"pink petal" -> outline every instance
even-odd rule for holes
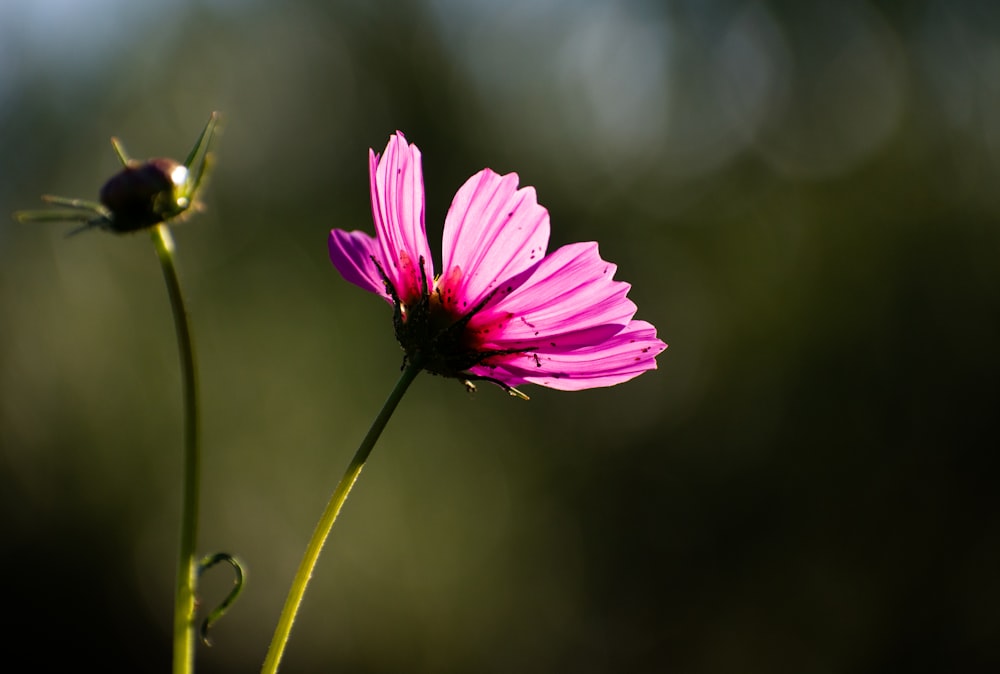
[[[487,308],[470,321],[470,329],[476,330],[488,348],[504,349],[543,346],[547,349],[574,349],[601,342],[618,333],[629,323],[636,311],[635,305],[626,296],[630,288],[629,284],[612,280],[617,266],[600,258],[597,243],[587,242],[566,245],[547,256],[533,268],[508,281]]]
[[[497,284],[513,277],[539,262],[546,253],[550,229],[548,211],[537,204],[535,192],[530,186],[517,190],[518,176],[514,173],[501,176],[488,169],[484,169],[469,179],[458,191],[447,214],[443,232],[442,274],[456,279],[457,287],[448,288],[459,301],[458,310],[469,309],[477,303]],[[460,274],[453,274],[454,267],[459,268]]]
[[[644,321],[632,321],[617,335],[598,344],[571,351],[546,352],[542,349],[529,353],[494,358],[495,367],[479,366],[472,369],[472,373],[496,378],[512,386],[529,383],[560,390],[579,390],[620,384],[657,367],[655,357],[668,346],[657,338],[655,327]]]
[[[331,231],[328,241],[329,252],[332,263],[346,280],[368,291],[378,294],[391,303],[391,299],[386,289],[379,271],[372,258],[381,259],[381,250],[379,244],[375,238],[365,232],[357,231],[349,232],[335,229]]]
[[[404,302],[410,302],[418,298],[424,287],[429,287],[433,276],[433,261],[427,240],[424,219],[424,191],[420,150],[414,145],[408,144],[402,133],[398,131],[389,141],[381,158],[370,150],[370,174],[372,207],[377,239],[381,249],[380,260],[388,277]]]

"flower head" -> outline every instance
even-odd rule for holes
[[[393,305],[395,334],[409,361],[432,373],[466,381],[489,380],[516,394],[515,386],[528,383],[564,390],[578,390],[622,383],[656,367],[655,357],[665,348],[653,325],[633,318],[637,307],[626,297],[630,285],[612,279],[617,266],[601,259],[596,242],[570,244],[548,253],[549,213],[537,203],[533,187],[518,188],[517,174],[501,175],[486,168],[469,179],[457,192],[444,223],[441,273],[436,275],[424,223],[424,194],[420,151],[399,132],[390,139],[382,156],[370,151],[371,195],[376,237],[360,231],[331,230],[329,241],[330,260],[347,281],[379,295]]]

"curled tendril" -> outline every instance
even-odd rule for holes
[[[202,623],[199,631],[202,642],[208,646],[212,645],[208,635],[209,630],[226,612],[235,601],[241,592],[245,583],[245,574],[242,566],[238,559],[227,553],[221,552],[203,558],[198,564],[198,573],[199,577],[206,571],[221,562],[227,562],[233,567],[235,574],[233,588],[217,607],[208,614]]]

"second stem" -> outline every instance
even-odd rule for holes
[[[193,343],[187,314],[174,261],[174,243],[169,229],[164,223],[152,228],[151,234],[163,272],[173,314],[181,364],[185,426],[184,432],[183,486],[180,542],[175,595],[174,620],[173,674],[191,674],[194,669],[195,636],[194,631],[195,599],[197,576],[197,565],[195,550],[197,542],[200,478],[198,391]]]

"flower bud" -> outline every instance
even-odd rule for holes
[[[165,158],[157,158],[142,162],[131,162],[128,166],[108,180],[100,190],[99,200],[112,214],[108,228],[118,233],[134,231],[153,226],[178,215],[188,207],[187,199],[179,198],[179,189],[185,182],[187,169],[176,161]]]

